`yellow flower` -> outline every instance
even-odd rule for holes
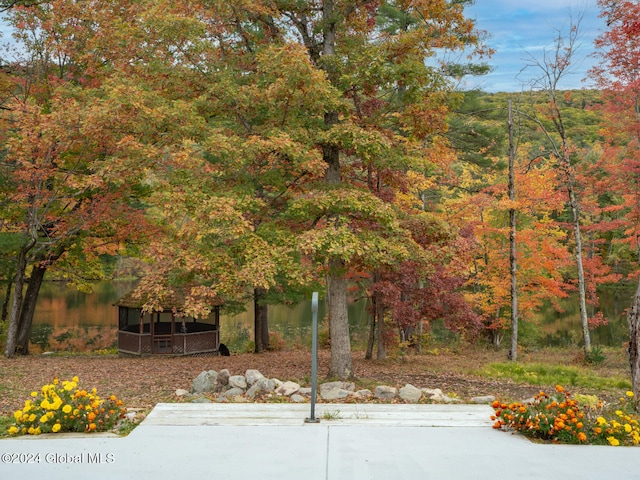
[[[58,432],[61,428],[61,425],[59,423],[55,423],[52,428],[52,432],[54,433]]]
[[[31,394],[32,397],[36,397],[38,394],[38,392],[36,391],[32,391]]]
[[[17,427],[13,426],[9,428],[8,433],[11,435],[15,435],[19,431]]]
[[[42,423],[46,423],[47,422],[49,418],[47,414],[45,414],[41,416],[39,421]]]
[[[14,418],[17,420],[15,421],[20,421],[23,415],[23,412],[20,410],[18,410],[14,412]]]
[[[612,436],[608,437],[607,436],[607,440],[611,446],[619,446],[620,444],[619,440],[614,437],[610,437]]]
[[[74,376],[72,379],[73,382],[78,383],[79,381],[79,380],[78,376]]]
[[[28,421],[32,423],[36,420],[37,417],[36,414],[33,413],[29,416]]]
[[[630,424],[625,424],[624,427],[626,433],[630,433],[632,430],[632,428]]]
[[[634,397],[634,393],[631,391],[627,391],[626,394],[627,397],[632,398]]]
[[[65,414],[69,414],[72,410],[72,406],[68,404],[67,404],[63,406],[62,410]]]
[[[605,419],[601,416],[597,418],[596,421],[599,425],[605,425],[607,423],[606,419]]]

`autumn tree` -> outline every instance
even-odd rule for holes
[[[611,210],[616,212],[615,228],[621,227],[624,235],[620,242],[636,255],[636,265],[629,277],[637,277],[640,252],[638,240],[640,236],[640,179],[638,175],[640,154],[640,50],[637,43],[637,37],[640,30],[640,5],[634,1],[599,0],[598,5],[607,24],[607,30],[595,41],[601,61],[591,72],[592,76],[603,91],[606,102],[602,109],[605,121],[603,128],[606,140],[602,163],[610,174],[609,179],[613,182],[611,192],[617,192],[617,198],[612,200]],[[637,399],[640,392],[640,281],[627,317],[629,332],[629,360],[633,390]]]
[[[40,23],[53,10],[39,7],[32,10],[15,9],[16,19],[25,20],[24,29],[40,24],[37,34],[42,35],[36,45],[27,43],[24,47],[40,61],[37,70],[42,76],[17,76],[14,95],[3,118],[11,128],[5,144],[3,167],[13,191],[5,198],[11,207],[3,210],[3,234],[10,234],[20,239],[17,247],[13,282],[14,288],[5,353],[7,357],[27,353],[30,328],[40,287],[47,271],[55,269],[58,275],[80,285],[86,283],[86,278],[100,278],[100,255],[114,253],[131,240],[140,240],[145,223],[139,203],[148,190],[142,184],[146,171],[136,133],[138,119],[132,122],[129,116],[132,97],[123,96],[126,87],[105,83],[98,88],[82,89],[77,86],[83,77],[73,68],[79,66],[70,58],[60,59],[59,39]],[[26,75],[34,71],[26,66],[22,70]],[[52,59],[58,60],[54,67]]]
[[[248,2],[236,6],[223,2],[108,2],[89,14],[76,2],[62,0],[38,11],[50,18],[40,24],[56,31],[52,37],[63,55],[73,55],[81,90],[97,96],[122,92],[128,118],[124,124],[140,126],[124,139],[147,149],[143,160],[153,163],[153,186],[168,186],[171,198],[158,194],[158,209],[148,212],[167,223],[186,248],[190,239],[202,240],[192,255],[185,255],[169,243],[155,245],[154,257],[181,268],[166,273],[182,281],[207,279],[195,293],[215,292],[243,284],[238,279],[253,277],[253,286],[273,288],[281,278],[300,278],[298,265],[308,265],[316,276],[327,278],[332,352],[330,375],[341,379],[352,375],[346,295],[349,271],[356,265],[372,269],[407,259],[418,247],[402,223],[397,208],[368,189],[367,181],[386,182],[390,171],[399,178],[414,164],[417,170],[438,159],[430,155],[446,111],[447,81],[440,68],[425,61],[439,51],[473,48],[479,40],[472,23],[463,16],[464,2],[387,1],[384,7],[411,17],[408,28],[387,32],[376,25],[381,6],[378,1]],[[127,165],[118,159],[109,168]],[[181,186],[181,171],[190,179]]]
[[[580,318],[585,356],[591,353],[591,343],[587,307],[587,288],[584,270],[581,207],[576,179],[575,164],[579,154],[567,133],[558,84],[570,70],[578,53],[580,17],[576,21],[571,17],[568,33],[558,30],[552,51],[545,51],[542,58],[536,58],[531,55],[527,67],[534,68],[540,74],[531,80],[531,89],[543,91],[548,97],[547,107],[538,112],[534,112],[536,122],[547,138],[549,147],[561,174],[568,201],[568,205],[571,211],[578,289]],[[540,117],[550,120],[552,126],[548,129]]]
[[[206,59],[190,68],[202,77],[190,77],[200,95],[199,107],[207,119],[206,134],[197,137],[193,150],[208,173],[226,179],[229,188],[234,165],[240,173],[232,190],[222,190],[218,200],[233,207],[232,217],[243,223],[239,237],[263,242],[269,232],[292,232],[252,248],[269,262],[256,263],[246,256],[246,244],[228,259],[237,271],[270,265],[274,266],[265,283],[275,285],[274,252],[286,248],[310,261],[316,275],[327,278],[332,356],[329,375],[344,379],[352,374],[347,307],[347,285],[350,271],[356,266],[370,269],[404,260],[417,247],[392,204],[369,190],[368,182],[385,183],[414,164],[430,163],[431,136],[444,123],[446,82],[440,70],[424,63],[438,49],[460,49],[478,42],[472,23],[463,18],[461,2],[387,2],[387,7],[412,16],[411,28],[390,33],[377,28],[378,2],[345,2],[254,3],[241,11],[215,4],[204,6],[197,18],[203,20],[201,27],[212,42],[198,42],[199,55],[183,54],[184,66],[196,59]],[[187,42],[182,47],[181,53],[196,46]],[[199,222],[193,222],[192,229],[207,228]],[[295,245],[283,243],[283,239],[295,238]],[[258,223],[256,213],[268,213]],[[212,287],[220,290],[220,276]]]

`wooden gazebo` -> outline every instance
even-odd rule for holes
[[[217,353],[220,345],[220,337],[219,330],[221,301],[211,306],[211,312],[208,318],[198,319],[183,315],[185,297],[183,293],[175,293],[167,298],[162,303],[161,310],[150,312],[142,311],[146,300],[138,296],[132,291],[123,297],[115,304],[118,308],[118,350],[121,355],[132,355],[139,356],[160,354],[176,356]]]

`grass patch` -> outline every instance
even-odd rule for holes
[[[490,363],[486,365],[479,371],[480,375],[495,378],[509,378],[517,382],[535,385],[553,385],[574,386],[601,390],[616,389],[631,389],[631,382],[624,377],[610,376],[606,377],[598,375],[589,369],[572,366],[553,365],[538,363],[522,364],[510,362]]]
[[[0,438],[4,438],[9,437],[8,428],[13,424],[14,420],[15,419],[11,416],[0,416]]]

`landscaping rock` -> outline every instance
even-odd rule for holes
[[[297,393],[300,388],[300,385],[294,382],[289,381],[285,382],[281,385],[281,386],[276,389],[276,393],[280,395],[286,396],[290,396],[295,393]]]
[[[223,387],[227,386],[230,377],[230,373],[227,369],[223,369],[218,372],[218,381],[217,379],[218,386]]]
[[[333,388],[333,389],[321,391],[321,398],[326,401],[331,401],[345,398],[349,396],[353,392],[340,388]]]
[[[213,392],[219,394],[212,397],[214,402],[241,402],[254,401],[257,396],[276,393],[279,397],[288,397],[291,402],[299,403],[308,401],[312,391],[311,387],[301,387],[298,383],[291,381],[283,382],[276,378],[267,379],[260,371],[253,369],[246,370],[245,375],[231,375],[227,369],[223,369],[218,372],[211,370],[201,372],[193,381],[191,392],[183,389],[177,389],[174,393],[185,401],[201,402],[206,403],[211,401],[208,397],[202,394]],[[321,401],[333,401],[352,397],[357,400],[367,401],[372,398],[384,401],[392,401],[397,398],[409,403],[418,403],[424,396],[432,402],[443,403],[464,403],[460,399],[444,394],[441,389],[419,388],[409,384],[399,389],[386,385],[377,386],[373,392],[367,389],[362,389],[355,392],[355,384],[351,382],[336,381],[319,384],[317,395]],[[484,395],[471,398],[470,403],[479,404],[491,404],[496,398],[491,395]]]
[[[370,398],[374,395],[373,394],[370,390],[366,389],[363,389],[359,390],[354,393],[354,397],[357,399],[361,399],[365,400]]]
[[[346,390],[352,393],[355,389],[355,384],[352,382],[332,381],[334,382],[329,382],[323,383],[319,385],[319,392],[322,397],[323,395],[323,391],[327,391],[332,390],[336,388]]]
[[[431,400],[437,402],[443,402],[443,400],[445,396],[442,391],[441,389],[435,389],[423,388],[422,391],[425,395],[427,397]]]
[[[253,386],[257,381],[263,378],[265,378],[263,374],[259,371],[254,369],[250,369],[245,372],[245,375],[246,381],[249,386]]]
[[[243,391],[247,389],[247,381],[245,377],[241,375],[234,375],[229,377],[228,384],[233,388],[238,388],[243,390]]]
[[[471,398],[471,403],[478,404],[490,404],[495,401],[495,397],[491,395],[486,395],[484,396],[479,396]]]
[[[221,397],[225,397],[229,399],[237,395],[243,395],[244,393],[244,389],[237,387],[233,387],[218,395]]]
[[[421,399],[423,394],[422,390],[410,384],[406,384],[404,387],[400,388],[399,393],[399,397],[403,400],[412,403],[417,403]]]
[[[212,400],[206,397],[200,396],[196,396],[191,399],[191,403],[212,403]]]
[[[207,371],[203,371],[193,380],[192,384],[191,393],[199,393],[212,392],[215,390],[217,382],[219,378],[219,374],[214,370]]]
[[[385,400],[391,400],[395,398],[397,394],[397,389],[393,387],[387,386],[377,386],[374,391],[374,397],[378,399]]]
[[[246,391],[245,395],[248,399],[252,400],[256,399],[254,398],[262,393],[263,393],[259,385],[257,383],[253,385]]]

